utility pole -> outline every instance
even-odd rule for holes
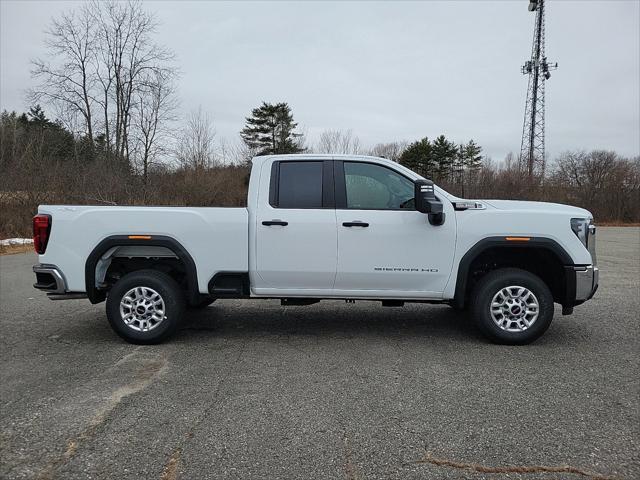
[[[558,67],[558,63],[548,63],[545,51],[545,0],[529,0],[528,11],[535,12],[536,16],[531,57],[521,68],[522,73],[529,76],[521,145],[520,162],[526,162],[527,170],[530,180],[537,174],[544,174],[545,164],[545,83],[551,76],[550,72]]]

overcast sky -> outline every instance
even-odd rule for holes
[[[370,2],[144,2],[161,23],[156,39],[175,51],[182,74],[179,88],[183,112],[201,106],[213,116],[218,135],[234,141],[251,109],[263,101],[290,103],[296,120],[313,143],[324,129],[352,129],[364,145],[443,134],[459,142],[474,138],[494,160],[502,160],[509,151],[519,151],[527,80],[519,69],[530,54],[534,17],[527,9],[528,0],[470,1]],[[552,157],[566,149],[613,149],[626,156],[640,155],[640,0],[549,0],[547,7],[547,55],[560,65],[547,84],[547,151]],[[80,3],[0,0],[1,33],[0,108],[25,111],[24,89],[30,85],[29,60],[43,54],[43,32],[52,17]]]

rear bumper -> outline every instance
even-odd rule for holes
[[[77,299],[86,298],[86,293],[82,292],[68,292],[66,280],[63,273],[57,266],[48,264],[38,264],[33,266],[33,271],[36,275],[36,282],[33,287],[47,293],[48,298],[52,300]]]
[[[38,264],[33,266],[33,271],[36,275],[36,282],[33,286],[37,289],[42,290],[48,293],[59,294],[63,294],[67,291],[66,282],[63,274],[57,266],[48,264]]]

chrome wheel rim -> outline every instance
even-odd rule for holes
[[[498,291],[493,297],[490,306],[490,311],[492,319],[499,328],[505,331],[515,333],[522,332],[528,329],[534,324],[538,317],[540,308],[538,300],[534,294],[530,290],[525,287],[519,286],[508,286]]]
[[[123,321],[126,326],[138,332],[147,332],[156,328],[160,325],[165,318],[165,305],[162,296],[156,291],[148,287],[139,286],[131,289],[125,293],[120,302],[120,314]]]

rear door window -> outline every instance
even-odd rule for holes
[[[301,162],[280,162],[279,169],[279,174],[277,202],[277,208],[301,209],[316,208],[322,208],[322,201],[323,197],[322,193],[323,177],[322,179],[323,163],[320,161],[305,161]]]

